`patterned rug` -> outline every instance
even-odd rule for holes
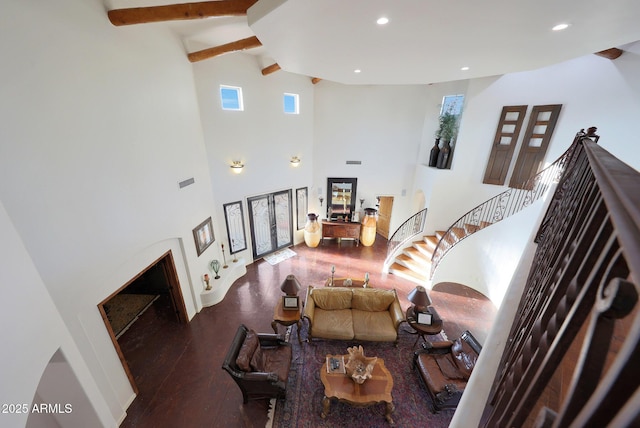
[[[288,248],[283,249],[268,255],[264,256],[264,260],[265,260],[271,265],[275,265],[285,260],[298,255],[294,251]]]
[[[298,344],[295,331],[292,335],[293,356],[285,400],[272,400],[276,406],[266,427],[281,428],[307,428],[330,427],[369,428],[390,426],[384,418],[385,410],[384,403],[376,404],[369,407],[359,408],[332,399],[329,413],[325,419],[320,418],[324,388],[319,376],[319,371],[325,360],[326,354],[347,354],[347,347],[362,344],[366,356],[377,356],[383,359],[394,380],[392,394],[395,410],[392,415],[396,427],[417,427],[444,428],[448,427],[454,411],[444,410],[437,414],[432,414],[429,410],[427,394],[417,372],[412,369],[413,352],[421,345],[413,346],[417,336],[410,334],[407,326],[401,324],[399,345],[395,347],[393,343],[357,342],[314,339],[311,343]],[[306,338],[306,327],[302,327],[302,337]],[[433,336],[429,338],[434,341],[443,340],[439,337]]]

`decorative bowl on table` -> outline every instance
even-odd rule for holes
[[[346,350],[349,352],[348,360],[345,364],[346,374],[352,378],[356,383],[360,384],[364,383],[367,379],[371,378],[373,369],[377,361],[377,357],[365,357],[363,349],[361,345],[357,347],[351,347]]]

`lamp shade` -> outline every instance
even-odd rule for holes
[[[299,282],[294,275],[288,275],[281,285],[280,289],[288,296],[296,296],[298,292],[301,287]]]
[[[408,294],[408,300],[413,303],[418,311],[424,311],[431,303],[430,299],[424,287],[422,286],[418,286]]]

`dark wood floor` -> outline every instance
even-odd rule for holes
[[[301,244],[291,248],[298,255],[273,266],[262,260],[248,266],[246,275],[235,282],[222,302],[212,307],[205,308],[186,325],[173,321],[167,299],[158,299],[120,339],[120,344],[140,392],[129,408],[121,427],[264,427],[267,420],[268,401],[253,401],[243,406],[241,393],[228,374],[220,368],[225,354],[239,324],[243,323],[259,332],[272,332],[271,325],[274,304],[282,295],[278,287],[288,274],[294,274],[304,286],[299,295],[303,296],[308,285],[320,286],[331,274],[331,267],[335,266],[335,277],[363,278],[366,271],[370,273],[370,282],[373,287],[397,289],[403,308],[410,306],[405,296],[415,287],[414,283],[393,275],[380,273],[386,252],[386,240],[378,236],[372,247],[355,246],[352,241],[330,241],[314,249]],[[444,332],[452,339],[468,328],[483,343],[496,312],[493,305],[484,296],[464,286],[448,283],[437,285],[430,293],[432,301],[444,321]]]

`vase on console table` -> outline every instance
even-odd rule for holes
[[[305,244],[309,247],[314,248],[318,246],[321,240],[322,236],[321,230],[321,226],[317,220],[317,214],[310,213],[307,220],[306,224],[304,228],[304,238]]]
[[[365,211],[364,217],[362,221],[361,233],[360,242],[365,246],[371,246],[375,241],[376,236],[377,210],[373,208],[366,208]]]

